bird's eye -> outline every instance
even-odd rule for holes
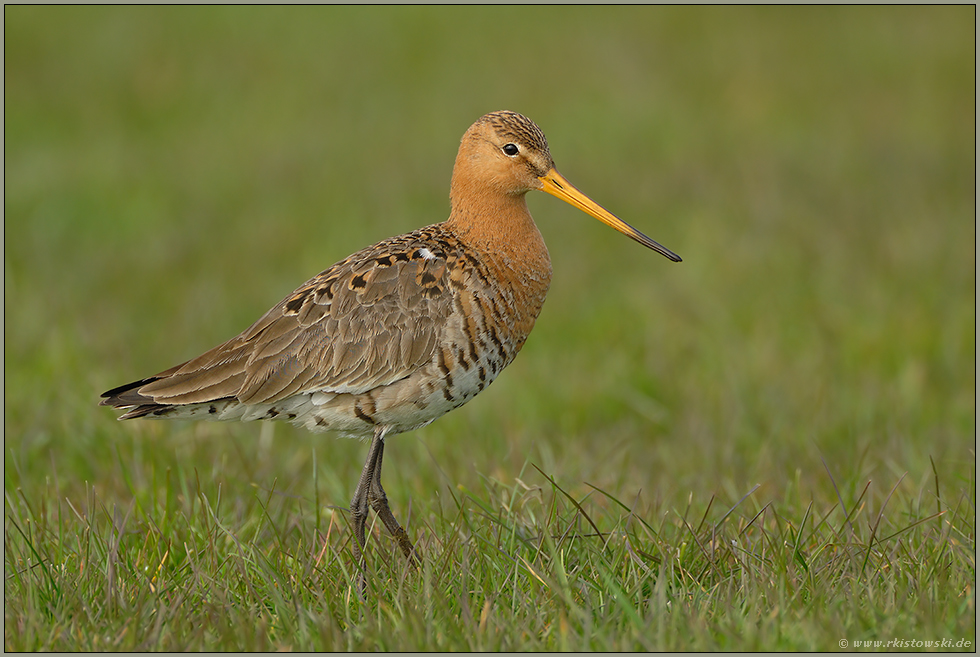
[[[519,148],[516,144],[512,143],[508,143],[503,146],[502,149],[505,154],[509,156],[516,156],[519,152]]]

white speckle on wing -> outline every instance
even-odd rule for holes
[[[419,252],[422,258],[426,260],[431,260],[435,259],[435,255],[427,248],[424,247],[419,249]]]

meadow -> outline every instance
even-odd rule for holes
[[[863,650],[863,640],[903,649],[976,650],[976,7],[52,7],[6,6],[5,15],[4,408],[4,646],[6,651],[177,650]],[[447,218],[449,180],[459,138],[476,117],[499,108],[522,112],[542,126],[561,172],[593,199],[685,258],[673,264],[552,197],[532,192],[527,200],[551,252],[555,276],[544,311],[518,359],[476,400],[427,427],[389,440],[383,480],[392,509],[422,552],[422,567],[413,571],[378,522],[368,539],[369,592],[361,600],[354,589],[347,506],[366,454],[366,444],[271,423],[119,422],[97,403],[100,392],[177,364],[236,334],[306,279],[363,246]]]

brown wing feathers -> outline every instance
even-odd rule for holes
[[[105,392],[101,404],[119,407],[137,406],[123,417],[136,417],[152,413],[163,407],[233,399],[246,404],[273,402],[304,391],[360,392],[401,379],[432,359],[439,331],[451,311],[445,235],[438,225],[391,239],[354,254],[306,282],[243,333],[192,360],[151,377]]]

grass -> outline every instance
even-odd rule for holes
[[[942,641],[975,650],[976,388],[975,7],[750,8],[106,8],[5,7],[4,441],[5,650],[835,650],[842,641]],[[446,217],[449,176],[458,138],[478,115],[502,107],[522,111],[543,126],[560,170],[593,198],[686,258],[675,266],[545,195],[528,198],[555,262],[552,292],[524,352],[493,386],[464,408],[388,444],[384,482],[393,509],[423,552],[422,569],[413,572],[379,526],[369,540],[370,592],[363,602],[353,594],[346,507],[365,455],[366,445],[271,424],[118,423],[95,405],[100,391],[180,362],[235,334],[307,277],[366,244]]]

